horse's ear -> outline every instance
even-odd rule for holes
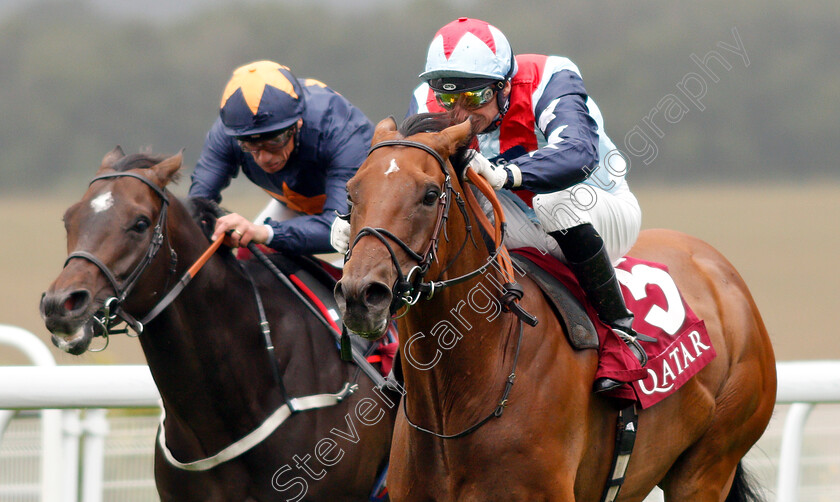
[[[380,121],[375,128],[371,145],[374,145],[392,136],[397,130],[397,123],[393,116],[389,116],[389,117]]]
[[[182,165],[183,159],[183,149],[177,154],[169,157],[152,167],[158,179],[158,184],[162,189],[171,181],[176,178],[177,173]]]
[[[441,132],[439,137],[443,140],[443,147],[448,149],[447,156],[454,154],[457,149],[467,143],[474,135],[471,122],[468,117],[468,119],[458,124],[448,127]]]
[[[100,167],[98,172],[100,172],[108,170],[112,170],[117,161],[126,156],[119,144],[114,149],[109,152],[104,156]]]

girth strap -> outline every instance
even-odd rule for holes
[[[622,485],[625,479],[625,475],[636,438],[638,423],[638,417],[634,402],[620,411],[617,419],[616,430],[616,443],[609,476],[601,498],[601,502],[614,502],[617,498]]]

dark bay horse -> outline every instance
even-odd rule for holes
[[[348,184],[351,210],[351,253],[336,291],[346,327],[371,339],[379,335],[394,307],[413,304],[399,322],[405,393],[395,427],[388,484],[393,501],[460,501],[513,500],[598,501],[604,489],[615,444],[617,404],[590,392],[598,360],[595,350],[573,351],[552,310],[535,284],[523,276],[521,307],[540,318],[537,327],[523,326],[512,313],[501,311],[492,283],[504,283],[495,267],[462,283],[459,278],[485,267],[491,252],[484,246],[472,214],[459,214],[454,200],[465,193],[463,147],[471,136],[470,123],[451,125],[434,116],[416,116],[398,130],[392,118],[378,123],[369,157]],[[676,392],[654,406],[639,412],[638,435],[619,500],[640,501],[658,484],[669,501],[713,502],[744,499],[752,493],[739,461],[764,431],[773,411],[776,389],[774,356],[763,321],[744,282],[729,262],[708,244],[675,231],[651,230],[643,232],[630,255],[667,265],[690,307],[704,321],[718,356]],[[515,382],[503,403],[508,379],[515,365]],[[485,289],[477,289],[478,282],[487,280]]]
[[[292,414],[262,441],[212,468],[205,462],[200,472],[174,467],[158,440],[155,458],[155,479],[162,501],[255,501],[284,500],[367,501],[381,468],[388,460],[395,410],[356,365],[340,361],[335,339],[309,311],[259,263],[239,264],[229,251],[215,252],[176,298],[142,329],[139,339],[160,394],[165,413],[165,444],[175,461],[186,463],[208,458],[255,432],[270,417],[285,417],[287,398],[339,394],[346,383],[357,383],[359,389],[342,400],[332,399],[327,407]],[[188,208],[165,189],[176,176],[182,161],[180,154],[169,158],[143,154],[126,155],[118,148],[107,155],[85,195],[64,214],[70,258],[41,300],[41,312],[57,346],[76,355],[88,349],[94,331],[90,329],[91,317],[103,308],[105,300],[130,290],[118,308],[140,320],[157,305],[209,245],[206,231],[216,220],[195,222]],[[261,326],[254,284],[260,295],[277,357],[268,357],[266,338]],[[273,375],[277,368],[286,396]]]

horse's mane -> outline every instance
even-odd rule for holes
[[[209,199],[197,197],[193,197],[186,200],[186,206],[193,220],[197,223],[208,240],[212,235],[215,228],[216,220],[220,217],[228,213],[228,211],[221,207],[215,202]],[[295,273],[300,267],[292,257],[288,257],[278,252],[268,254],[271,261],[286,274]],[[233,264],[240,262],[231,251],[229,247],[222,245],[226,252],[217,253],[230,263]],[[256,267],[264,268],[264,266],[254,261]],[[247,263],[241,263],[243,266]]]
[[[446,128],[456,124],[452,119],[448,113],[422,113],[407,117],[399,127],[398,132],[405,137],[424,132],[440,132]],[[463,179],[463,175],[466,168],[475,152],[469,148],[469,144],[474,136],[474,132],[464,143],[463,145],[459,145],[456,151],[449,159],[459,179]]]
[[[216,203],[209,199],[197,197],[193,197],[186,200],[186,205],[193,220],[198,224],[201,229],[203,234],[209,239],[214,231],[216,220],[227,212]]]
[[[334,279],[325,272],[311,257],[303,256],[298,257],[285,255],[281,252],[269,252],[265,255],[280,271],[287,275],[296,274],[303,268],[315,277],[320,277],[324,284],[334,284]],[[196,197],[188,199],[186,205],[192,217],[201,228],[208,240],[214,231],[216,219],[228,213],[212,200]],[[229,247],[222,245],[225,252],[217,252],[229,265],[237,265],[233,268],[241,271],[244,266],[250,271],[251,277],[259,283],[269,284],[273,286],[279,286],[280,282],[266,267],[260,260],[254,259],[239,260],[231,251]]]

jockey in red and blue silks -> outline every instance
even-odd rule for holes
[[[227,234],[231,246],[244,246],[253,241],[292,255],[334,252],[330,244],[330,227],[338,212],[347,213],[346,184],[364,160],[372,138],[373,126],[366,116],[345,98],[322,83],[311,79],[296,79],[286,67],[270,61],[260,61],[245,65],[235,70],[223,93],[220,114],[207,135],[203,149],[193,173],[189,195],[221,202],[221,192],[240,171],[251,181],[271,195],[275,200],[255,223],[236,213],[219,218],[213,236],[214,240]]]
[[[644,365],[646,358],[632,327],[633,316],[626,308],[613,266],[631,247],[637,239],[641,224],[641,210],[626,181],[627,163],[605,132],[600,110],[586,92],[579,68],[567,58],[532,54],[515,56],[505,35],[495,27],[477,19],[459,18],[440,29],[429,46],[425,70],[419,77],[425,81],[414,92],[408,113],[448,111],[457,122],[469,118],[478,131],[477,154],[470,165],[497,190],[512,190],[532,209],[540,227],[550,238],[539,244],[569,265],[601,318],[624,340]],[[624,383],[602,377],[595,382],[595,392],[611,390]]]

